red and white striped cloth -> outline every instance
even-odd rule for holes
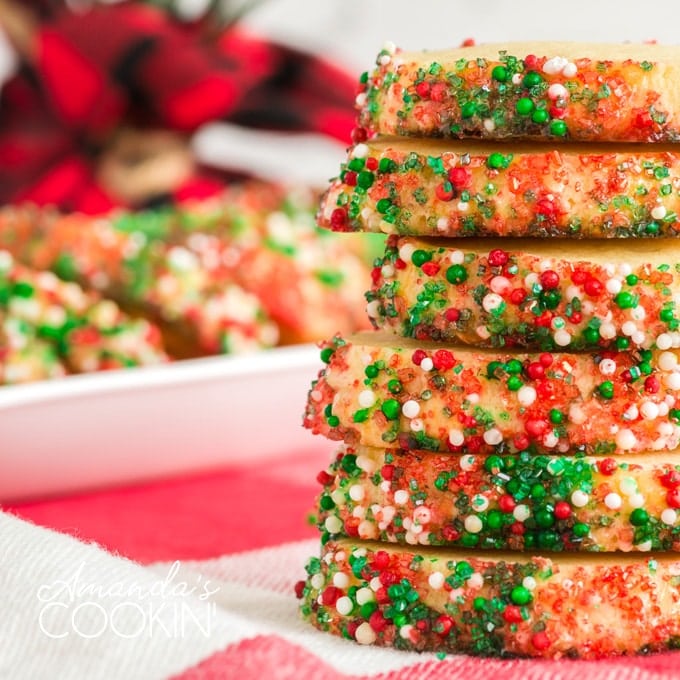
[[[496,676],[511,680],[660,680],[680,677],[678,654],[670,653],[637,658],[582,662],[498,661],[451,655],[440,661],[436,656],[365,647],[315,631],[300,620],[292,585],[303,576],[305,559],[319,550],[317,532],[305,523],[315,493],[314,476],[325,465],[326,452],[319,451],[177,480],[6,507],[0,521],[0,677],[60,680],[164,679],[203,680],[222,678],[257,679],[406,680],[452,678],[475,680]]]

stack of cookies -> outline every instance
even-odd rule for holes
[[[379,231],[390,234],[384,256],[376,262],[367,310],[377,332],[334,338],[321,349],[325,367],[309,393],[304,425],[342,444],[328,470],[320,473],[319,523],[323,551],[307,565],[308,578],[298,586],[303,616],[318,628],[367,644],[482,655],[593,658],[668,649],[680,644],[680,211],[680,48],[537,43],[469,47],[443,52],[405,53],[386,45],[357,99],[361,117],[347,161],[323,200],[318,222],[335,231]]]

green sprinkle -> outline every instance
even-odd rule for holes
[[[544,124],[549,120],[549,116],[548,112],[544,109],[537,109],[532,113],[531,118],[533,123],[540,124]]]
[[[559,424],[563,422],[564,417],[562,413],[557,409],[551,409],[550,414],[549,413],[551,422],[555,424]]]
[[[467,102],[461,106],[461,118],[466,119],[472,118],[475,114],[477,109],[475,102]]]
[[[617,294],[614,299],[615,303],[622,309],[629,309],[633,308],[637,306],[637,302],[634,295],[626,291],[622,291]]]
[[[614,392],[614,386],[612,381],[605,381],[599,385],[597,389],[601,397],[606,398],[604,399],[609,399],[613,398]]]
[[[628,286],[633,286],[637,284],[639,279],[638,278],[635,274],[629,274],[626,278],[626,282]]]
[[[632,511],[630,518],[630,522],[635,526],[642,526],[648,523],[649,519],[649,515],[647,511],[643,508],[637,508]]]
[[[381,406],[381,410],[388,420],[394,420],[398,419],[400,412],[400,406],[399,402],[395,399],[386,399]]]
[[[507,384],[508,388],[512,391],[518,391],[522,387],[523,383],[520,377],[513,375],[508,379]]]
[[[388,212],[392,205],[392,202],[386,198],[378,200],[376,204],[376,208],[379,213],[384,214]]]
[[[372,172],[368,171],[361,171],[357,176],[357,185],[362,188],[366,189],[370,188],[373,184],[374,180],[374,176]]]
[[[498,82],[505,83],[508,79],[509,75],[506,67],[499,65],[494,67],[491,74],[492,78]]]
[[[421,249],[418,249],[413,252],[411,259],[412,263],[417,267],[420,267],[424,264],[432,259],[432,253]]]
[[[363,409],[357,410],[354,414],[353,418],[353,422],[358,423],[362,423],[366,421],[369,417],[370,413],[369,409]]]
[[[387,384],[388,389],[391,394],[397,394],[401,393],[403,388],[401,382],[396,379],[391,379]]]
[[[321,350],[320,357],[323,362],[327,364],[329,363],[335,351],[335,349],[331,347],[327,347]]]
[[[467,271],[463,266],[459,264],[455,264],[448,268],[446,272],[446,278],[449,283],[454,284],[460,284],[467,280],[468,276]]]
[[[533,111],[535,107],[534,102],[530,98],[524,97],[518,100],[516,104],[516,110],[518,114],[522,116],[526,116],[530,115]]]
[[[510,597],[511,601],[516,605],[523,606],[528,605],[533,600],[531,592],[523,586],[515,586],[511,592]]]
[[[369,364],[365,369],[365,373],[366,377],[370,379],[374,379],[378,376],[379,372],[379,369],[373,364]]]
[[[553,120],[550,125],[550,133],[556,136],[565,136],[567,132],[567,127],[563,120]]]
[[[543,82],[543,78],[538,72],[534,71],[529,71],[525,76],[523,80],[523,84],[525,88],[529,89],[538,85]]]

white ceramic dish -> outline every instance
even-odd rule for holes
[[[71,377],[47,382],[0,388],[0,500],[5,501],[65,493],[83,489],[135,481],[284,455],[289,452],[322,447],[326,444],[300,427],[305,395],[320,366],[317,347],[308,345],[276,349],[247,356],[208,358],[155,367]]]

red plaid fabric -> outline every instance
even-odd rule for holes
[[[99,6],[82,15],[63,10],[42,22],[37,39],[37,53],[34,63],[23,63],[19,72],[3,89],[0,107],[0,203],[31,201],[41,205],[53,204],[67,211],[106,212],[115,202],[97,185],[93,172],[96,155],[111,134],[123,123],[144,127],[165,127],[189,133],[208,121],[225,120],[248,126],[293,131],[318,131],[348,143],[354,120],[353,102],[354,82],[349,75],[325,60],[251,36],[235,28],[208,42],[193,27],[179,24],[159,10],[130,1],[113,6]],[[178,193],[185,198],[196,185],[204,195],[206,183],[195,177]]]

